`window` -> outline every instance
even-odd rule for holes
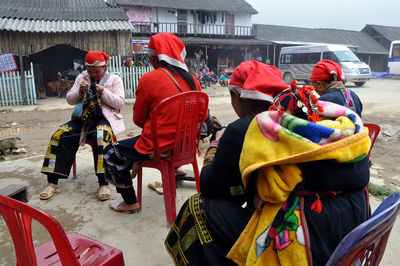
[[[400,44],[393,44],[392,52],[392,56],[390,57],[400,57]]]
[[[303,61],[302,59],[303,63],[304,64],[315,64],[320,61],[320,53],[307,53],[309,54],[304,54]]]
[[[308,53],[304,54],[286,54],[281,56],[281,64],[316,64],[319,60],[320,62],[320,53]]]
[[[285,54],[281,56],[281,62],[279,63],[284,64],[290,64],[292,55],[290,54]]]
[[[323,59],[325,59],[333,61],[338,62],[338,60],[336,56],[333,52],[324,52],[323,55]]]
[[[356,55],[353,52],[349,51],[335,51],[334,53],[335,55],[338,59],[338,61],[343,62],[360,62],[360,61]]]

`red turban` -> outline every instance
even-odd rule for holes
[[[235,89],[240,93],[240,97],[243,98],[258,100],[273,102],[273,98],[289,87],[283,82],[282,75],[279,69],[274,66],[268,65],[254,60],[240,63],[240,65],[234,69],[228,89],[230,90]]]
[[[188,72],[188,69],[184,62],[186,56],[186,52],[184,44],[182,40],[181,40],[175,35],[171,33],[159,33],[152,36],[149,42],[148,48],[149,50],[149,54],[157,56],[160,61],[164,61],[174,66],[182,69]]]
[[[341,68],[339,64],[333,61],[329,60],[321,60],[316,64],[312,70],[312,72],[310,78],[311,81],[325,81],[330,80],[341,81],[342,79],[342,72]]]
[[[105,53],[101,51],[95,50],[91,51],[88,51],[85,58],[85,65],[88,66],[103,66],[107,65],[107,62],[110,57],[110,56]]]

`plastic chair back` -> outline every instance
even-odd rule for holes
[[[340,243],[331,256],[327,264],[325,264],[330,266],[337,265],[379,265],[383,255],[391,230],[400,211],[400,192],[395,192],[384,200],[373,214],[370,219],[366,221],[351,231]]]
[[[364,126],[368,128],[369,132],[369,136],[371,140],[371,146],[369,152],[367,156],[369,158],[371,152],[375,142],[378,136],[381,129],[378,125],[374,124],[364,124]]]
[[[137,195],[139,205],[142,206],[142,168],[147,167],[156,168],[161,172],[162,178],[164,197],[164,201],[168,226],[172,225],[176,217],[176,207],[175,203],[176,189],[175,168],[187,164],[192,164],[196,183],[197,191],[200,192],[200,179],[196,155],[196,150],[199,144],[202,125],[207,116],[208,100],[207,94],[199,91],[188,91],[165,99],[154,109],[151,124],[151,129],[153,145],[153,159],[139,162],[137,182],[138,182]],[[174,145],[171,155],[162,158],[161,153],[166,151],[161,151],[159,146],[158,129],[163,127],[162,123],[159,123],[160,119],[167,115],[177,115],[176,133]],[[178,112],[171,112],[176,109]]]
[[[163,127],[159,123],[160,118],[167,112],[170,107],[174,106],[174,107],[178,106],[178,112],[176,113],[177,119],[175,142],[174,149],[173,147],[172,161],[174,161],[188,158],[188,156],[195,156],[199,142],[202,124],[207,117],[208,99],[208,94],[198,91],[190,91],[181,93],[165,99],[154,109],[151,124],[151,130],[152,136],[154,161],[158,161],[161,160],[161,153],[165,151],[160,151],[158,135],[158,129]]]
[[[6,223],[13,241],[17,259],[17,265],[37,265],[37,259],[35,254],[35,250],[32,239],[32,232],[31,228],[32,220],[33,219],[39,222],[48,230],[58,252],[63,265],[80,265],[74,254],[73,250],[65,233],[62,227],[55,218],[46,213],[28,205],[13,199],[0,195],[0,212]]]

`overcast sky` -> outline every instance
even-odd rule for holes
[[[249,3],[260,13],[253,16],[253,23],[303,27],[314,28],[332,28],[354,30],[361,30],[367,24],[373,24],[393,26],[400,26],[400,0],[336,0],[332,1],[328,0],[245,0]]]

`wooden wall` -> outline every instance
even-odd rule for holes
[[[110,55],[111,56],[115,55],[128,56],[132,55],[132,35],[131,31],[114,31],[92,32],[73,32],[51,33],[41,33],[0,31],[0,54],[5,53],[11,53],[18,55],[27,56],[59,44],[66,44],[85,51],[92,50],[101,50]]]

